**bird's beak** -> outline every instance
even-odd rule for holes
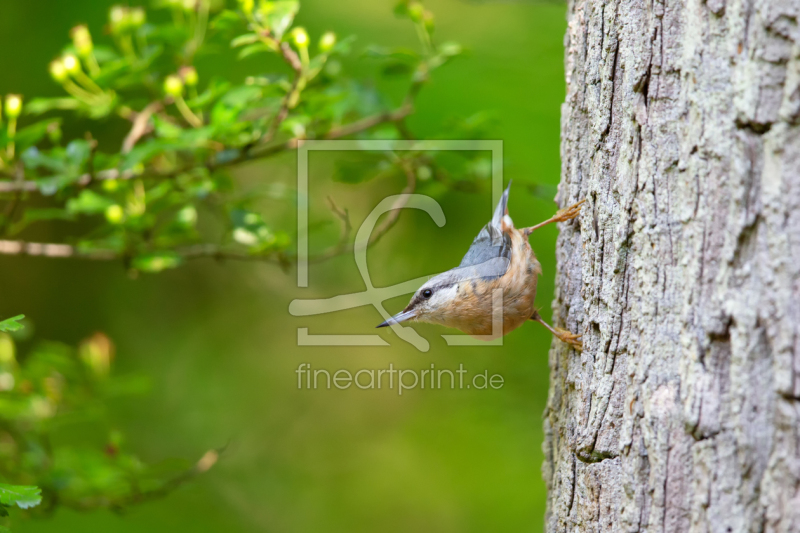
[[[412,319],[416,316],[416,311],[412,310],[409,310],[398,313],[392,317],[378,325],[377,328],[385,327],[391,325],[396,324]]]

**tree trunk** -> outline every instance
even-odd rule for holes
[[[566,44],[567,97],[562,110],[562,178],[558,201],[563,206],[587,197],[580,219],[562,226],[557,252],[559,267],[554,322],[585,335],[582,355],[556,341],[550,353],[550,394],[545,419],[545,477],[549,488],[547,531],[646,531],[777,532],[800,531],[800,54],[800,1],[719,0],[668,2],[570,0]]]

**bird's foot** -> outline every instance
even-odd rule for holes
[[[579,334],[574,334],[564,329],[551,326],[544,321],[538,312],[535,309],[530,319],[541,324],[557,338],[563,342],[567,343],[578,351],[582,351],[583,346],[581,341],[577,340],[583,336]]]
[[[554,222],[565,222],[573,219],[577,217],[580,213],[581,208],[582,204],[586,202],[586,199],[585,199],[571,206],[564,208],[560,210],[555,214],[553,218]]]
[[[583,336],[579,334],[575,334],[561,328],[553,327],[553,334],[560,340],[570,345],[578,351],[582,351],[583,346],[581,341],[579,339]]]
[[[565,222],[575,218],[579,215],[582,204],[586,202],[586,198],[573,205],[558,211],[554,216],[549,219],[534,226],[524,228],[520,230],[524,235],[528,236],[536,230],[551,223]]]

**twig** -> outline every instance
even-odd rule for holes
[[[109,250],[98,250],[84,251],[70,245],[65,244],[47,243],[42,243],[8,240],[0,240],[0,254],[9,255],[40,256],[52,258],[56,258],[77,257],[87,259],[106,260],[115,259],[119,257],[116,252]]]
[[[349,212],[345,209],[343,210],[336,205],[332,197],[328,196],[327,200],[331,209],[334,213],[342,222],[342,232],[338,243],[335,249],[336,253],[331,255],[337,255],[347,249],[347,244],[352,228],[349,216]]]
[[[37,256],[51,258],[71,258],[114,261],[113,260],[127,259],[126,255],[113,250],[105,249],[81,250],[73,245],[57,243],[42,243],[12,240],[0,240],[0,255]],[[227,250],[219,246],[208,244],[200,244],[191,246],[181,247],[171,250],[186,260],[202,258],[209,258],[223,260],[265,261],[283,264],[288,260],[285,255],[275,252],[267,254],[254,254],[232,250]]]
[[[18,189],[11,200],[9,201],[3,214],[3,219],[0,223],[0,235],[5,235],[7,232],[18,207],[20,202],[22,191]],[[15,169],[16,179],[16,183],[21,183],[24,179],[24,168],[22,162],[18,161]]]
[[[406,175],[407,181],[406,187],[402,190],[401,195],[389,211],[386,219],[373,233],[367,245],[373,245],[394,226],[400,215],[408,200],[408,195],[414,192],[416,185],[416,177],[413,168],[406,162],[401,161],[400,164],[403,170]]]
[[[416,179],[413,168],[405,162],[401,161],[400,164],[406,176],[407,180],[406,186],[402,191],[400,197],[396,200],[383,223],[374,231],[367,242],[367,246],[371,246],[378,242],[396,223],[403,208],[407,204],[408,196],[416,189]],[[308,263],[318,263],[332,258],[341,254],[351,252],[355,249],[355,245],[351,244],[343,246],[340,240],[340,244],[329,250],[308,258]]]
[[[69,244],[53,243],[42,243],[12,240],[0,240],[0,255],[38,256],[52,258],[76,258],[96,260],[111,260],[126,259],[126,256],[113,250],[94,249],[90,250],[81,250]],[[232,250],[227,250],[220,246],[209,244],[200,244],[174,249],[173,251],[185,260],[204,258],[223,260],[267,261],[285,266],[297,258],[295,256],[277,252],[271,252],[267,254],[254,254]],[[407,163],[400,163],[407,177],[407,183],[399,198],[392,207],[386,219],[373,233],[367,244],[372,246],[396,223],[402,209],[407,202],[407,195],[414,191],[416,184],[414,171]],[[339,242],[334,248],[309,258],[309,262],[315,263],[324,261],[339,255],[353,251],[354,245],[345,244],[352,229],[347,211],[343,211],[329,198],[331,208],[343,224],[343,232]]]
[[[148,104],[141,112],[137,113],[132,121],[133,125],[130,131],[124,140],[121,151],[124,154],[129,153],[140,139],[146,134],[153,130],[149,123],[149,121],[153,114],[157,113],[163,109],[163,104],[159,101]]]
[[[209,450],[190,468],[162,484],[159,488],[135,493],[112,502],[111,507],[120,510],[127,506],[141,503],[164,497],[197,476],[206,472],[218,461],[220,455],[227,449],[227,445],[220,448]]]
[[[47,490],[50,502],[54,500],[59,505],[78,511],[92,510],[101,507],[106,507],[118,513],[123,512],[126,507],[150,501],[161,498],[171,493],[196,477],[206,472],[218,461],[219,457],[226,449],[227,445],[223,447],[207,451],[193,466],[162,483],[159,487],[149,490],[141,491],[134,485],[131,494],[112,499],[99,498],[75,499],[66,499],[56,490]],[[52,509],[56,506],[51,504]]]
[[[233,166],[241,163],[268,158],[280,153],[297,148],[302,138],[296,137],[283,142],[266,146],[257,146],[245,151],[237,157],[220,163],[210,161],[205,164],[194,164],[167,172],[156,172],[140,174],[132,171],[120,171],[116,169],[107,169],[99,172],[93,177],[87,173],[82,175],[76,183],[81,186],[86,186],[94,180],[116,179],[125,180],[135,178],[170,179],[203,165],[211,171]],[[406,104],[392,111],[373,115],[328,131],[322,138],[328,140],[337,139],[367,130],[383,123],[392,122],[403,119],[413,112],[413,107]],[[0,193],[7,193],[17,191],[38,192],[38,184],[31,180],[0,182]],[[0,172],[2,176],[11,177],[9,174]]]
[[[273,140],[278,130],[283,122],[288,116],[290,108],[293,107],[293,102],[297,99],[303,74],[302,62],[296,53],[291,48],[287,42],[282,42],[279,46],[280,54],[294,72],[293,80],[289,90],[282,100],[281,105],[266,134],[259,140],[259,144],[268,144]],[[270,39],[270,34],[266,30],[265,37]]]

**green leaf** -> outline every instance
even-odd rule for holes
[[[62,97],[60,98],[37,98],[33,99],[25,105],[25,111],[27,114],[38,115],[53,110],[75,110],[80,107],[80,103],[77,99],[70,97]]]
[[[234,48],[249,44],[260,42],[260,38],[258,34],[254,33],[249,33],[238,36],[231,41],[230,46]]]
[[[381,170],[380,163],[385,162],[382,160],[378,161],[376,157],[365,157],[354,160],[340,160],[336,161],[332,179],[337,182],[351,184],[361,183],[372,179],[378,175]]]
[[[154,129],[158,137],[168,139],[174,139],[179,138],[183,131],[183,128],[171,122],[169,122],[156,115],[152,117],[154,125]]]
[[[25,315],[20,314],[14,317],[9,318],[0,322],[0,332],[13,332],[21,329],[25,326],[19,323],[20,320],[24,319]],[[1,483],[0,487],[2,487]]]
[[[353,44],[358,38],[354,35],[350,35],[342,39],[336,43],[330,54],[348,55],[350,53]]]
[[[31,168],[37,168],[41,167],[56,173],[65,173],[67,170],[67,164],[63,156],[63,150],[53,150],[49,152],[44,152],[35,147],[31,147],[22,153],[22,160],[26,167]]]
[[[34,486],[16,486],[4,484],[0,484],[0,503],[7,506],[15,505],[21,508],[26,509],[38,505],[41,501],[41,488]]]
[[[50,128],[56,126],[60,123],[60,119],[50,119],[41,121],[28,126],[18,131],[14,138],[15,141],[19,150],[24,150],[36,144],[47,135]]]
[[[234,11],[226,9],[219,13],[212,21],[210,27],[215,30],[220,31],[228,31],[242,24],[242,17]]]
[[[91,153],[91,146],[89,142],[82,139],[71,141],[67,146],[66,151],[66,156],[69,161],[76,169],[80,170],[83,165],[88,161]]]
[[[393,59],[397,61],[401,61],[413,64],[419,61],[420,57],[416,51],[408,48],[399,48],[391,49],[384,47],[374,45],[370,45],[362,54],[366,57],[380,59]]]
[[[107,63],[113,61],[119,60],[120,58],[119,54],[112,48],[107,46],[99,45],[95,45],[93,48],[93,53],[96,59],[100,64]]]
[[[182,258],[174,252],[165,251],[163,252],[157,252],[139,255],[133,259],[132,264],[133,268],[145,272],[158,272],[179,266],[182,262]]]
[[[453,42],[445,42],[438,46],[439,53],[445,56],[451,57],[461,55],[464,51],[463,47],[459,43]]]
[[[27,208],[24,212],[21,219],[13,225],[9,231],[10,234],[16,234],[34,222],[48,220],[74,220],[75,217],[64,209],[56,208]]]
[[[256,43],[246,46],[241,49],[237,55],[237,58],[241,60],[257,53],[265,52],[269,52],[274,51],[264,43]]]
[[[238,119],[240,113],[248,104],[262,98],[262,88],[257,86],[248,85],[236,86],[230,90],[223,96],[219,100],[214,106],[211,113],[211,122],[215,124],[226,125],[233,123]]]
[[[408,17],[408,8],[409,0],[401,0],[396,3],[394,8],[394,12],[397,17]]]
[[[131,170],[139,164],[143,164],[147,162],[158,155],[169,151],[184,148],[180,144],[176,144],[173,139],[151,139],[138,145],[125,156],[121,168],[122,171]]]
[[[80,179],[80,175],[72,173],[73,174],[59,174],[44,178],[39,178],[35,180],[38,188],[42,195],[46,196],[50,196],[70,185],[76,182]]]
[[[383,65],[381,70],[381,74],[385,76],[404,76],[409,74],[412,72],[413,66],[407,63],[394,61],[390,61]]]
[[[113,201],[100,195],[93,191],[88,189],[82,191],[78,197],[69,199],[66,206],[68,212],[76,214],[91,214],[102,213],[110,206],[114,204]]]
[[[230,89],[230,83],[224,80],[217,78],[212,78],[205,91],[196,97],[187,101],[187,105],[192,108],[199,108],[204,107],[218,98],[223,94]]]
[[[286,31],[291,25],[300,6],[298,0],[280,0],[276,1],[265,1],[260,10],[265,16],[267,24],[276,38],[281,39]]]

